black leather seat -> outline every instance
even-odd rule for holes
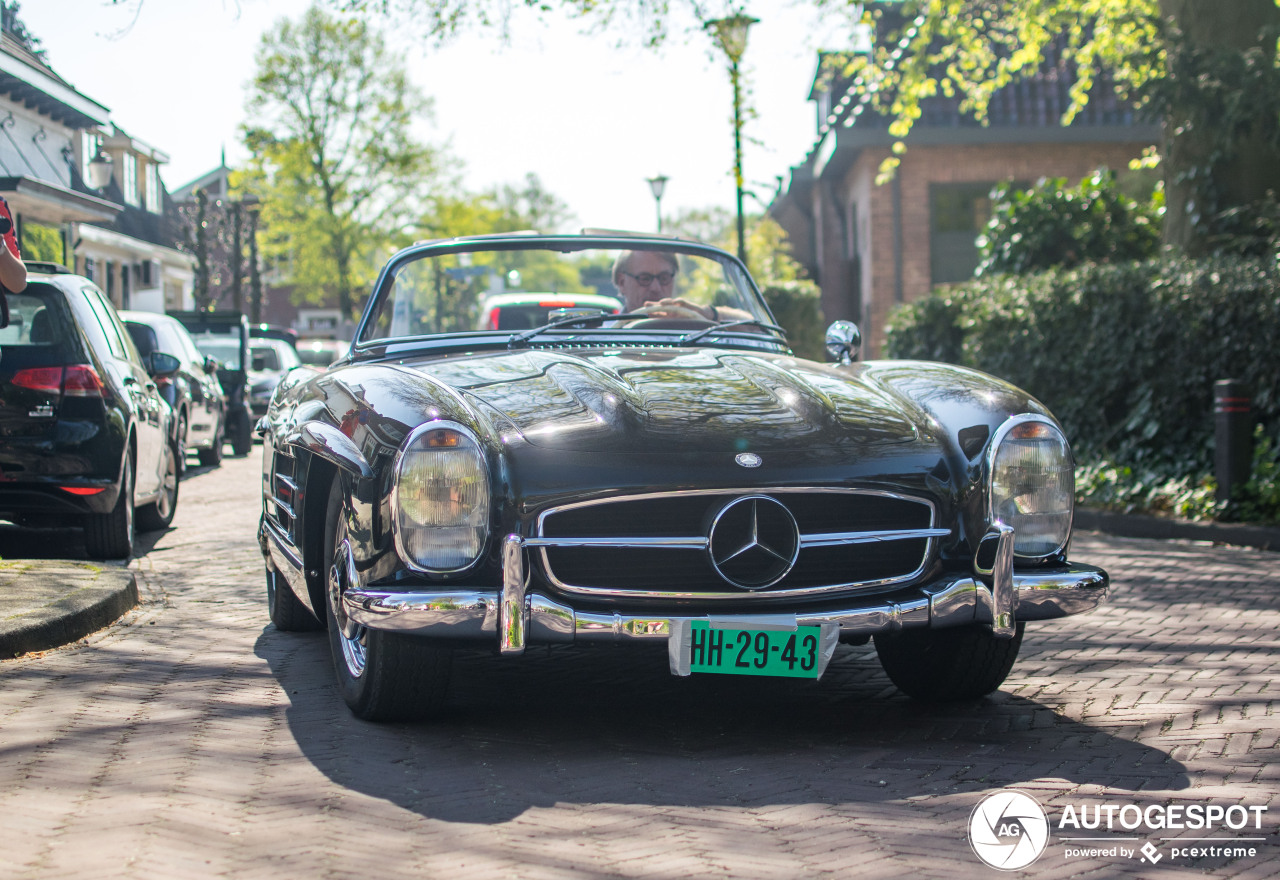
[[[46,344],[54,342],[53,331],[53,322],[49,317],[47,308],[42,308],[32,316],[29,336],[29,342],[33,344]]]

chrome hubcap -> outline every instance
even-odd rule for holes
[[[168,517],[172,510],[174,498],[178,481],[177,468],[177,460],[171,447],[169,447],[167,454],[167,461],[161,495],[157,501],[156,506],[158,511],[162,517]]]
[[[348,672],[354,678],[358,678],[364,673],[367,663],[367,630],[351,621],[345,612],[342,601],[346,586],[350,582],[350,551],[348,543],[343,540],[328,573],[327,595],[333,619],[338,628],[337,636]]]

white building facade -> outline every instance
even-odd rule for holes
[[[163,186],[160,171],[169,156],[113,125],[108,108],[77,91],[45,64],[10,7],[0,0],[0,181],[0,195],[8,201],[16,223],[23,258],[60,264],[95,281],[118,307],[160,311],[191,308],[195,260],[175,246],[181,235],[177,213]]]

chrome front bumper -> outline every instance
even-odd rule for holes
[[[502,654],[520,654],[527,644],[609,641],[667,640],[672,633],[672,620],[687,619],[662,614],[583,611],[528,589],[523,557],[526,540],[512,534],[503,541],[503,590],[419,590],[400,592],[374,588],[351,588],[342,597],[350,621],[370,628],[436,638],[482,640],[497,637]],[[1011,552],[997,553],[997,563],[988,576],[953,573],[918,587],[904,599],[900,592],[892,602],[880,596],[853,600],[828,610],[796,612],[797,625],[838,624],[841,636],[866,636],[912,628],[944,628],[980,623],[991,624],[994,634],[1011,638],[1016,621],[1047,620],[1094,610],[1105,597],[1110,582],[1105,570],[1077,563],[1060,568],[1014,573]],[[746,628],[757,615],[714,615],[718,621],[740,620]]]

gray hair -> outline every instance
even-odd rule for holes
[[[637,251],[629,250],[620,252],[615,261],[612,271],[612,279],[615,285],[620,285],[620,277],[622,273],[628,270],[632,257],[637,253],[652,253],[661,258],[671,266],[673,272],[679,273],[679,265],[677,257],[674,253],[666,251]]]

